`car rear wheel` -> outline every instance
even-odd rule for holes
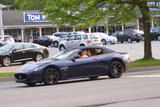
[[[61,51],[65,50],[65,46],[64,45],[60,45],[59,50]]]
[[[109,68],[108,76],[111,78],[120,78],[124,71],[124,67],[122,63],[119,61],[112,61]]]
[[[106,45],[107,43],[107,41],[103,39],[101,42],[102,42],[102,45]]]
[[[54,47],[58,47],[58,42],[56,41],[52,44],[54,44]]]
[[[11,62],[11,58],[9,57],[4,57],[2,61],[2,65],[5,66],[10,66]]]
[[[39,61],[43,60],[43,55],[39,53],[39,54],[36,55],[35,62],[39,62]]]
[[[45,72],[44,73],[43,78],[45,86],[46,85],[53,85],[57,83],[59,79],[60,76],[58,71],[54,68],[47,68]]]
[[[128,38],[127,42],[130,43],[132,43],[132,39],[130,38]]]

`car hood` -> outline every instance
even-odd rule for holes
[[[0,55],[4,55],[9,51],[6,51],[0,50]]]
[[[30,62],[24,65],[18,70],[17,71],[16,73],[21,73],[30,72],[34,71],[37,67],[42,67],[45,66],[43,67],[47,66],[47,65],[52,63],[53,65],[54,63],[57,64],[57,62],[62,62],[60,60],[48,59],[49,60],[45,60],[38,62]]]

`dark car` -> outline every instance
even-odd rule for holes
[[[0,64],[2,64],[4,66],[8,66],[13,62],[24,62],[33,60],[36,61],[40,61],[45,58],[48,58],[49,54],[48,50],[47,48],[36,44],[30,43],[14,43],[12,44],[8,44],[4,46],[3,45],[0,49]]]
[[[122,42],[121,43],[125,42],[132,43],[133,41],[140,42],[142,39],[143,41],[143,32],[135,29],[126,29],[126,30],[113,34],[113,36],[116,36],[118,40],[118,42]]]
[[[156,40],[160,41],[160,27],[154,27],[150,29],[151,37],[152,40]]]
[[[39,36],[38,39],[33,41],[33,43],[34,43],[44,46],[48,47],[49,46],[53,45],[54,42],[56,37],[52,36],[49,36],[45,35],[43,36]]]
[[[63,80],[77,78],[85,78],[87,77],[91,79],[95,79],[101,76],[107,75],[111,78],[117,78],[121,77],[122,73],[127,71],[127,69],[129,61],[129,55],[126,53],[122,53],[116,52],[107,48],[98,46],[90,46],[86,47],[82,47],[79,49],[75,49],[67,50],[63,51],[49,59],[42,61],[34,63],[30,63],[26,64],[15,73],[15,78],[17,82],[24,83],[28,85],[34,85],[37,83],[44,83],[45,85],[49,85],[56,84],[59,80]],[[88,57],[82,57],[83,53],[87,51]]]

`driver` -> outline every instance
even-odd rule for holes
[[[83,52],[82,50],[81,57],[81,58],[85,58],[89,57],[88,54],[88,53],[85,49]]]

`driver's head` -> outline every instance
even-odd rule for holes
[[[84,55],[88,55],[88,52],[85,50],[83,50],[81,55],[83,56]]]

